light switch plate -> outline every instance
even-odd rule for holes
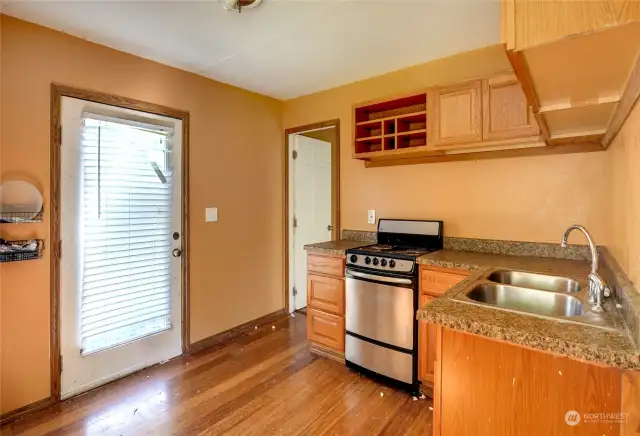
[[[368,224],[375,224],[376,221],[376,217],[375,210],[368,210]]]
[[[206,208],[206,214],[205,218],[206,222],[217,222],[218,220],[218,211],[217,207],[213,207],[211,208]]]

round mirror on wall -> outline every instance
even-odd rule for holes
[[[12,180],[0,184],[0,223],[15,223],[37,221],[43,206],[43,199],[41,194],[37,187],[28,182],[19,180]]]

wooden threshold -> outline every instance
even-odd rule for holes
[[[192,354],[214,346],[230,342],[236,338],[258,328],[263,327],[288,316],[286,311],[284,308],[268,314],[217,334],[203,339],[191,344],[190,346],[189,353]]]

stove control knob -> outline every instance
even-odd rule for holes
[[[390,260],[389,262],[389,266],[390,268],[394,268],[396,264],[397,263],[393,260]]]
[[[365,264],[367,264],[367,265],[371,263],[371,261],[370,257],[366,257],[365,260]]]
[[[381,266],[384,267],[387,265],[387,261],[386,259],[382,259],[380,263]]]
[[[374,258],[373,261],[373,265],[376,266],[377,266],[379,262],[378,258]]]
[[[356,263],[358,258],[357,257],[356,255],[351,255],[350,258],[350,262],[352,263]]]

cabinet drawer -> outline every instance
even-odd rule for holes
[[[440,295],[447,291],[456,284],[465,279],[468,273],[463,271],[458,272],[450,270],[437,270],[422,268],[421,267],[419,285],[421,293],[425,293],[433,295]]]
[[[344,277],[345,262],[345,258],[341,256],[329,256],[325,255],[309,254],[308,257],[308,271],[338,277]]]
[[[308,339],[340,352],[344,352],[345,330],[345,326],[344,317],[331,314],[314,309],[308,307],[307,314],[307,335]]]
[[[344,279],[323,276],[312,274],[308,274],[307,282],[308,282],[307,294],[309,307],[320,310],[343,316],[345,307]]]

